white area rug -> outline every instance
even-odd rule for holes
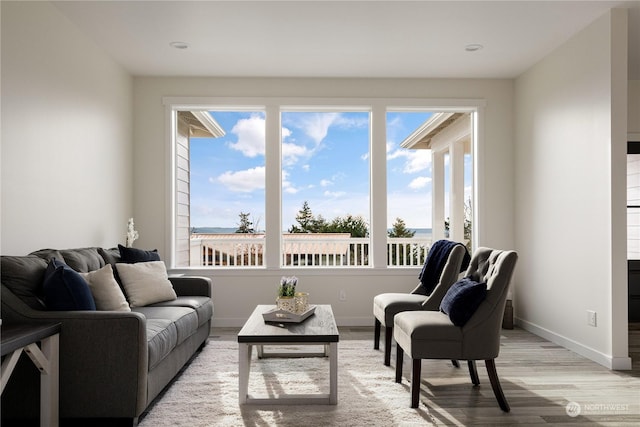
[[[219,426],[425,426],[433,424],[427,409],[422,405],[417,409],[410,409],[410,396],[407,379],[402,385],[394,382],[394,369],[383,365],[383,352],[372,350],[372,340],[359,340],[343,341],[339,342],[338,371],[338,405],[238,405],[238,346],[236,342],[210,340],[208,344],[156,403],[140,423],[140,427],[186,426],[192,427]],[[257,397],[266,395],[273,396],[283,393],[329,393],[329,363],[327,358],[268,359],[257,360],[254,348],[249,387],[249,393]],[[297,348],[306,351],[322,351],[321,347],[303,346]],[[293,347],[268,347],[269,351],[288,349]]]

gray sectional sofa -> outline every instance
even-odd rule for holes
[[[114,267],[121,261],[118,249],[105,249],[93,247],[67,250],[41,250],[26,256],[4,256],[0,257],[2,322],[6,324],[13,323],[58,322],[62,324],[60,336],[60,417],[64,419],[111,419],[110,425],[123,424],[136,425],[140,416],[198,350],[204,346],[209,335],[213,314],[212,287],[210,279],[202,277],[168,277],[178,297],[172,300],[133,308],[129,311],[82,310],[76,311],[51,311],[43,302],[43,278],[49,262],[53,258],[62,261],[77,272],[88,272],[100,269],[108,263]],[[20,360],[2,396],[2,419],[7,422],[39,416],[39,374],[27,360]]]

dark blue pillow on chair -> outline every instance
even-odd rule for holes
[[[87,282],[79,274],[64,263],[53,258],[49,263],[45,272],[43,286],[45,306],[50,310],[96,310],[95,303]]]
[[[487,287],[486,283],[479,283],[469,278],[463,278],[451,286],[441,302],[440,309],[443,313],[447,314],[454,325],[461,327],[471,318],[481,303],[486,298],[487,292]]]

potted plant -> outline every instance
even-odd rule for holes
[[[297,283],[297,278],[294,276],[290,277],[282,277],[278,287],[277,308],[285,310],[292,312],[296,312],[295,295],[295,290]]]

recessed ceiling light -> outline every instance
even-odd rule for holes
[[[483,47],[483,45],[479,44],[469,44],[465,46],[465,50],[469,52],[474,52],[482,49]]]
[[[188,44],[184,42],[175,41],[168,44],[170,45],[170,46],[177,49],[186,49],[190,46]]]

